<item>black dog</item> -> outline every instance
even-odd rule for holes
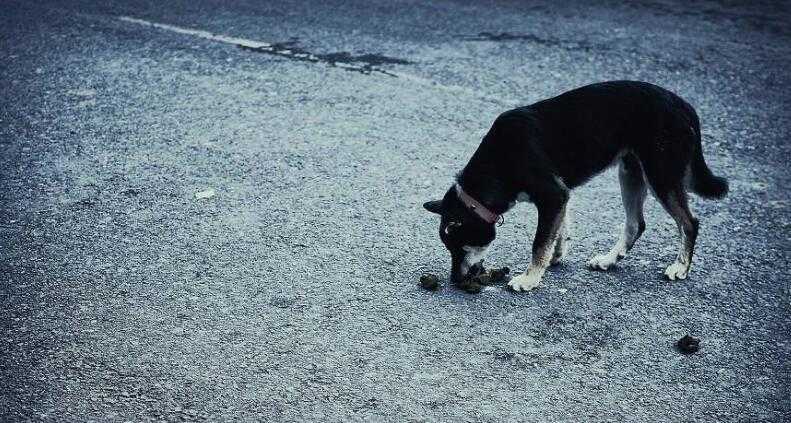
[[[618,164],[622,198],[626,214],[626,223],[620,239],[608,253],[594,257],[588,262],[592,268],[605,270],[627,254],[644,230],[643,205],[649,185],[656,197],[678,225],[681,238],[681,248],[677,260],[666,269],[665,274],[670,280],[685,279],[689,271],[698,230],[698,221],[688,210],[687,189],[705,198],[723,198],[728,190],[727,181],[712,174],[703,157],[699,119],[694,109],[680,97],[660,87],[645,82],[613,81],[585,86],[537,103],[505,112],[498,117],[469,162],[442,200],[424,203],[425,209],[441,215],[440,238],[450,252],[452,264],[451,279],[458,284],[474,269],[479,270],[483,254],[496,235],[495,222],[518,201],[530,201],[536,205],[538,213],[537,229],[532,248],[532,261],[526,272],[512,279],[508,284],[516,291],[529,290],[538,285],[547,267],[560,261],[565,253],[566,227],[566,206],[571,190],[612,165]]]

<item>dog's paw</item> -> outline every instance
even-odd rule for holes
[[[525,291],[525,292],[533,289],[539,285],[541,280],[541,276],[537,274],[533,273],[524,273],[515,277],[508,282],[508,286],[515,292]]]
[[[666,269],[664,273],[667,278],[672,281],[677,280],[681,280],[686,279],[689,271],[689,266],[679,262],[675,262]]]
[[[616,264],[618,260],[617,256],[615,256],[608,254],[603,254],[592,257],[588,262],[588,266],[592,269],[597,270],[608,270],[612,266]]]

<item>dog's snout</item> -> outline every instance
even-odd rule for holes
[[[473,277],[478,275],[484,271],[483,264],[483,259],[479,256],[474,255],[467,252],[465,252],[453,257],[452,262],[451,277],[452,281],[458,283],[469,277]]]

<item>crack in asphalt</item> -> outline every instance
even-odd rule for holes
[[[379,54],[368,54],[354,55],[345,51],[322,54],[312,53],[298,46],[298,40],[275,43],[270,43],[212,33],[207,31],[185,28],[167,24],[163,24],[125,16],[117,18],[123,21],[170,31],[234,45],[244,50],[258,52],[286,58],[291,60],[315,63],[320,63],[350,71],[366,74],[378,73],[393,77],[398,77],[394,73],[381,69],[378,65],[387,64],[398,64],[405,65],[414,63],[405,59],[390,57]]]
[[[524,34],[517,34],[506,32],[497,33],[487,32],[479,32],[477,35],[460,37],[464,41],[489,41],[494,42],[517,41],[526,41],[545,46],[556,47],[569,51],[584,51],[588,52],[594,50],[609,51],[615,49],[612,45],[601,43],[594,43],[584,40],[570,40],[551,37],[543,37],[533,34],[526,33]]]
[[[551,38],[543,38],[533,34],[514,34],[507,32],[496,33],[486,32],[480,32],[474,36],[465,36],[461,38],[466,41],[501,41],[524,40],[531,41],[542,45],[559,46],[564,44],[562,40]]]
[[[245,50],[263,53],[287,58],[293,60],[326,64],[333,67],[338,67],[346,70],[358,72],[364,74],[379,73],[393,77],[397,77],[397,75],[377,67],[383,64],[400,64],[404,65],[413,64],[413,62],[403,59],[390,57],[379,54],[371,54],[353,55],[347,51],[322,54],[312,53],[298,47],[298,41],[294,40],[285,42],[271,44],[267,46],[252,47],[247,45],[237,44],[237,46]]]

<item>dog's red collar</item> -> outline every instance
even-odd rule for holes
[[[458,197],[463,204],[464,204],[485,221],[491,224],[493,224],[500,221],[502,225],[502,215],[494,213],[481,203],[476,200],[464,191],[461,186],[457,183],[455,187]]]

